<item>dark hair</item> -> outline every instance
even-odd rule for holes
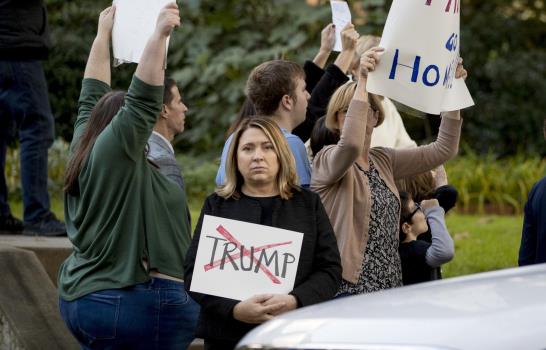
[[[333,144],[337,144],[340,138],[339,133],[335,131],[328,129],[325,125],[325,121],[326,117],[324,116],[317,120],[313,128],[310,139],[310,145],[313,156],[314,156],[325,146]]]
[[[305,73],[301,67],[296,63],[284,60],[274,60],[265,62],[254,68],[250,74],[246,84],[246,94],[254,105],[258,114],[270,116],[276,111],[283,96],[287,95],[295,99],[296,79],[299,78],[305,79]]]
[[[165,77],[164,82],[164,87],[163,104],[167,105],[172,101],[173,97],[171,90],[173,86],[176,86],[176,82],[175,80],[171,78]]]
[[[434,198],[436,187],[435,180],[433,176],[431,171],[426,171],[426,172],[396,180],[395,182],[396,186],[399,191],[406,192],[412,197],[414,201],[419,202],[426,199],[430,199]]]
[[[97,138],[110,122],[123,105],[126,91],[112,91],[105,94],[97,103],[91,112],[88,122],[80,139],[76,145],[73,153],[67,165],[63,190],[69,194],[76,196],[80,194],[79,189],[78,178],[81,170]]]
[[[400,242],[402,242],[406,239],[406,235],[403,231],[402,229],[402,225],[406,222],[408,217],[411,213],[410,209],[409,208],[409,203],[412,199],[411,195],[407,192],[401,191],[403,192],[399,192],[400,202],[401,208],[400,215],[399,232],[399,236]]]
[[[226,138],[237,130],[244,120],[257,114],[254,105],[250,99],[246,97],[238,113],[236,119],[232,123],[229,128],[226,134]]]

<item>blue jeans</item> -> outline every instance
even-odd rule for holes
[[[83,349],[186,349],[194,338],[199,314],[199,306],[186,292],[182,283],[164,279],[153,278],[148,282],[121,289],[105,290],[89,294],[72,301],[59,300],[61,315],[69,329],[79,342]]]
[[[47,86],[42,66],[40,61],[0,61],[0,165],[2,169],[0,180],[0,214],[5,215],[11,213],[7,201],[7,189],[5,177],[5,162],[7,145],[14,140],[18,133],[20,145],[21,178],[23,191],[24,217],[25,224],[40,221],[45,215],[49,213],[50,205],[47,189],[48,174],[47,169],[47,152],[54,139],[54,122],[48,98]]]

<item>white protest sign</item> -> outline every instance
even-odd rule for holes
[[[271,293],[286,294],[293,290],[300,255],[303,233],[213,216],[205,215],[203,221],[190,290],[196,292],[239,300],[243,300],[257,294]]]
[[[475,105],[463,79],[453,79],[459,58],[460,34],[460,0],[394,0],[388,15],[380,44],[385,50],[375,71],[369,74],[367,88],[369,92],[388,97],[423,112],[435,114],[445,111],[457,110]]]
[[[124,63],[139,62],[145,47],[148,40],[155,30],[156,23],[160,10],[167,4],[174,0],[114,0],[113,3],[116,7],[114,22],[112,33],[112,41],[114,60],[114,67]],[[167,39],[167,49],[169,41]],[[166,49],[165,55],[168,53]]]
[[[349,7],[347,2],[345,1],[332,0],[330,1],[332,13],[332,22],[335,26],[335,44],[333,50],[339,52],[342,50],[341,37],[341,32],[346,25],[351,22],[351,15]]]

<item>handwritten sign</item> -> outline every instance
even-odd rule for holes
[[[455,73],[459,58],[460,36],[460,0],[394,0],[387,19],[380,44],[385,50],[375,71],[369,74],[367,88],[369,92],[388,97],[426,113],[437,114],[444,111],[452,111],[472,106],[474,103],[463,79],[454,79]]]
[[[286,294],[293,289],[298,265],[303,235],[302,233],[213,216],[205,215],[203,221],[190,290],[196,292],[239,300],[243,300],[257,294],[270,293]]]
[[[331,0],[333,1],[330,1],[332,13],[332,22],[335,26],[335,42],[333,50],[338,52],[342,51],[341,32],[346,25],[351,22],[351,15],[349,7],[346,1]]]
[[[157,18],[161,9],[174,0],[114,0],[113,3],[116,7],[114,22],[112,33],[112,41],[114,60],[114,67],[124,63],[139,63],[141,57],[148,40],[153,33],[155,29]],[[169,41],[167,39],[167,49]],[[166,49],[165,55],[168,54]]]

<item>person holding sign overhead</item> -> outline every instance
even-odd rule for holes
[[[366,85],[369,72],[374,70],[383,48],[373,47],[361,56],[358,83],[347,83],[336,91],[330,100],[324,126],[339,140],[334,144],[317,147],[320,151],[315,155],[311,188],[319,194],[334,227],[342,259],[343,273],[342,285],[338,292],[340,296],[372,292],[402,285],[401,263],[398,248],[400,201],[395,184],[395,179],[431,170],[457,154],[462,121],[458,111],[444,113],[437,141],[425,146],[408,149],[370,148],[371,136],[374,127],[382,123],[382,111],[376,98],[367,92]],[[457,71],[458,78],[466,73],[460,65]]]
[[[160,10],[153,34],[148,41],[127,93],[120,91],[110,91],[110,39],[115,8],[107,8],[100,15],[97,35],[93,43],[86,67],[79,102],[79,114],[76,122],[65,179],[65,215],[69,238],[75,249],[61,266],[58,280],[60,312],[69,329],[84,349],[185,349],[194,338],[196,305],[189,303],[190,299],[184,288],[183,277],[184,254],[190,242],[190,228],[185,214],[187,209],[186,197],[181,187],[161,174],[146,158],[146,145],[163,105],[164,83],[164,65],[166,41],[173,28],[180,25],[179,10],[174,2]]]
[[[257,117],[244,120],[235,133],[227,155],[225,184],[217,188],[216,192],[206,199],[186,258],[185,271],[186,287],[190,294],[202,307],[196,335],[205,339],[205,349],[232,349],[243,336],[254,327],[284,312],[331,299],[338,290],[341,279],[341,263],[334,232],[318,195],[299,186],[294,160],[287,142],[280,128],[270,118]],[[288,230],[302,233],[303,237],[293,290],[287,294],[259,294],[244,300],[237,300],[190,291],[197,272],[196,258],[201,237],[207,239],[208,233],[201,232],[205,215],[209,215]],[[236,270],[241,273],[246,273],[228,263],[224,269]]]

